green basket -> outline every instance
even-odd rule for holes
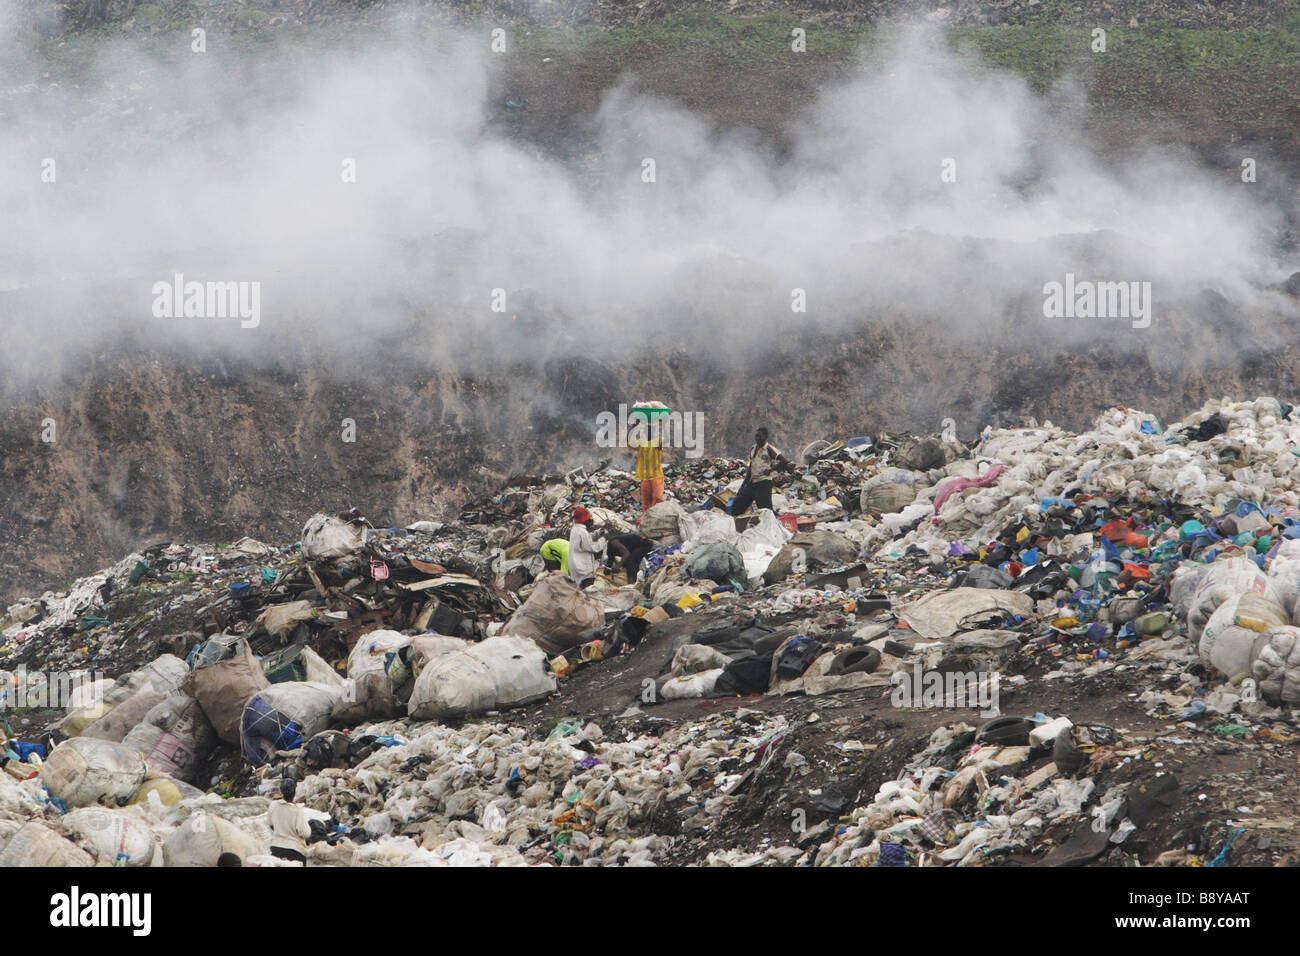
[[[273,654],[268,655],[261,661],[264,673],[269,683],[273,684],[306,680],[305,665],[301,658],[303,646],[291,646]]]
[[[631,410],[634,413],[639,413],[651,422],[665,418],[673,411],[669,408],[663,408],[639,406],[633,406]]]

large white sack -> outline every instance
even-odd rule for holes
[[[364,544],[364,533],[362,529],[339,518],[318,513],[312,516],[305,525],[302,534],[302,553],[309,561],[326,560],[345,556],[362,548]]]
[[[89,701],[78,700],[66,716],[55,725],[55,729],[69,737],[77,736],[96,722],[104,718],[116,707],[141,693],[170,694],[176,691],[189,674],[189,669],[184,660],[171,654],[165,654],[114,682],[105,681],[92,688]],[[84,686],[81,693],[86,694]]]
[[[1198,652],[1201,660],[1213,666],[1229,680],[1243,674],[1249,674],[1258,648],[1267,642],[1266,634],[1234,623],[1242,596],[1238,595],[1223,602],[1206,623],[1198,643]],[[1279,626],[1286,623],[1283,613],[1278,606],[1277,614]]]
[[[345,683],[344,677],[340,674],[314,650],[309,647],[303,647],[299,656],[304,668],[306,682],[323,684],[335,687],[342,691]]]
[[[714,692],[717,681],[724,671],[724,668],[715,668],[683,676],[671,678],[662,685],[660,695],[665,700],[704,697]]]
[[[1300,539],[1284,538],[1279,544],[1275,557],[1278,559],[1287,559],[1300,558]]]
[[[1252,667],[1252,673],[1265,700],[1274,704],[1300,704],[1300,627],[1288,626],[1277,627],[1267,633],[1266,640],[1259,649]]]
[[[490,668],[486,663],[464,651],[443,655],[429,662],[421,671],[416,681],[408,706],[409,716],[418,720],[457,719],[491,710],[496,706],[495,681]]]
[[[121,742],[130,730],[138,724],[153,707],[170,697],[170,691],[143,691],[136,694],[112,708],[109,712],[85,728],[79,736],[84,737]]]
[[[1214,562],[1204,574],[1191,600],[1191,607],[1188,613],[1189,636],[1195,641],[1199,641],[1204,628],[1211,617],[1223,603],[1232,597],[1250,592],[1258,593],[1276,602],[1279,597],[1278,590],[1253,561],[1247,558],[1235,557]]]
[[[40,779],[49,792],[70,807],[88,806],[103,801],[121,804],[127,802],[148,776],[148,768],[142,755],[125,744],[89,738],[72,738],[55,747],[41,768]]]
[[[864,483],[860,492],[860,508],[863,513],[878,517],[884,515],[900,512],[913,502],[917,496],[916,475],[907,469],[887,468]]]
[[[380,629],[365,634],[360,637],[349,654],[347,664],[347,676],[351,679],[355,679],[371,671],[386,671],[387,655],[395,652],[412,644],[413,638],[396,631]]]
[[[1290,623],[1281,604],[1268,598],[1253,592],[1249,592],[1238,597],[1233,620],[1234,624],[1261,633]]]
[[[487,665],[493,676],[497,708],[515,707],[541,699],[557,690],[556,678],[549,668],[545,654],[532,640],[506,636],[497,636],[485,640],[471,647],[467,652]]]
[[[680,520],[683,541],[680,552],[687,554],[700,545],[717,542],[735,543],[740,535],[736,532],[735,518],[721,511],[712,508],[685,514]]]
[[[465,639],[433,634],[414,637],[412,641],[412,647],[414,656],[413,664],[417,673],[433,659],[451,653],[467,650],[473,643]]]
[[[6,842],[0,854],[0,867],[89,867],[94,865],[94,860],[90,855],[40,821],[33,820],[27,823],[11,838]]]
[[[234,853],[243,861],[254,855],[264,852],[265,848],[261,840],[235,824],[213,814],[198,809],[166,837],[163,844],[164,857],[167,867],[215,867],[221,855],[227,852]]]
[[[334,708],[334,717],[343,723],[351,725],[370,719],[388,719],[394,715],[399,701],[404,702],[409,697],[414,677],[407,665],[396,658],[390,663],[390,657],[412,645],[414,639],[394,630],[380,629],[363,634],[352,648],[347,661],[348,680],[340,682],[341,695]]]
[[[1274,587],[1280,601],[1292,623],[1297,623],[1297,615],[1300,611],[1300,557],[1283,557],[1279,555],[1269,564],[1267,575]]]
[[[113,679],[88,678],[77,683],[71,688],[66,706],[66,715],[53,725],[53,729],[67,737],[79,736],[83,731],[105,716],[120,702],[133,695],[132,689],[117,694],[117,681]]]
[[[556,679],[547,666],[546,654],[531,640],[498,635],[462,651],[436,657],[421,670],[409,703],[408,712],[414,719],[458,719],[501,707],[512,707],[543,698],[556,690]]]
[[[189,674],[189,668],[183,659],[171,654],[163,654],[147,665],[118,680],[118,689],[128,688],[134,693],[146,690],[174,692]]]
[[[87,807],[70,811],[64,818],[65,825],[83,841],[94,846],[100,864],[119,865],[127,867],[147,867],[162,858],[160,842],[150,826],[138,811]]]
[[[759,512],[759,518],[743,531],[736,542],[736,547],[744,560],[747,576],[751,580],[762,576],[775,556],[792,536],[776,517],[772,511],[764,509]]]

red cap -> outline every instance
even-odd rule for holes
[[[573,520],[578,523],[587,523],[592,519],[592,515],[585,507],[579,506],[573,510]]]

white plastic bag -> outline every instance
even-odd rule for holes
[[[350,554],[360,549],[364,544],[364,532],[357,526],[338,518],[318,513],[312,516],[305,525],[302,534],[302,552],[305,558],[312,561],[333,559]]]
[[[1252,673],[1258,684],[1261,693],[1268,702],[1275,704],[1295,705],[1300,703],[1300,627],[1288,626],[1272,629],[1266,636],[1267,640],[1260,647],[1252,666]]]
[[[744,561],[748,579],[752,580],[761,577],[775,556],[792,536],[771,511],[765,509],[760,511],[758,520],[745,529],[739,536],[736,546]]]
[[[1280,553],[1269,565],[1267,575],[1273,585],[1279,599],[1292,623],[1297,623],[1297,614],[1300,614],[1300,557],[1282,557]]]
[[[733,517],[721,511],[712,508],[684,514],[679,520],[683,539],[681,553],[688,554],[697,547],[708,543],[721,542],[735,544],[739,537]]]
[[[707,670],[669,679],[661,686],[661,697],[666,700],[703,697],[713,693],[718,680],[724,671],[724,668],[714,668]]]
[[[676,678],[712,669],[724,669],[731,662],[726,655],[712,647],[699,644],[684,644],[675,651],[670,667],[671,674]]]
[[[385,671],[387,654],[396,652],[412,644],[413,638],[395,631],[382,629],[369,632],[359,637],[348,657],[347,666],[347,678],[356,679],[369,671]]]

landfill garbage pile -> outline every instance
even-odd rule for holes
[[[1171,426],[1130,408],[1111,408],[1081,435],[1047,425],[986,431],[969,446],[951,434],[866,436],[809,444],[773,494],[773,510],[730,514],[746,463],[728,458],[665,462],[667,500],[640,513],[638,481],[621,467],[519,476],[451,521],[378,528],[355,511],[310,516],[299,541],[280,547],[247,538],[217,547],[154,541],[100,573],[9,607],[0,620],[0,865],[1081,865],[1212,865],[1289,860],[1300,658],[1300,426],[1287,403],[1215,401]],[[547,566],[542,545],[568,537],[579,505],[602,535],[648,538],[639,566],[602,565],[589,583]]]

